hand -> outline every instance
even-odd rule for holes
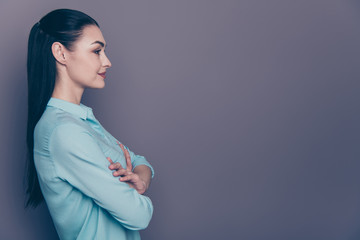
[[[132,170],[132,165],[130,155],[127,149],[125,149],[123,145],[118,142],[117,142],[120,147],[124,153],[126,161],[126,169],[123,168],[119,162],[114,163],[111,159],[110,157],[107,157],[108,161],[110,162],[109,169],[114,170],[113,175],[114,177],[121,176],[119,179],[120,181],[125,182],[132,188],[134,188],[139,194],[143,194],[146,190],[146,183],[140,178],[138,174],[134,173]]]

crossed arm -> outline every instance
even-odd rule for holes
[[[150,168],[145,165],[137,165],[133,171],[130,154],[128,150],[124,148],[123,144],[122,144],[117,141],[117,143],[120,147],[125,155],[126,163],[126,168],[123,168],[119,162],[114,163],[110,157],[107,157],[108,161],[110,162],[109,169],[114,170],[113,175],[115,177],[121,176],[119,179],[120,181],[125,182],[131,187],[135,189],[139,194],[143,194],[149,187],[151,181],[151,177],[152,173]]]
[[[118,221],[125,227],[132,230],[138,230],[146,228],[152,216],[153,208],[151,200],[146,196],[138,193],[145,191],[149,184],[149,168],[144,160],[135,156],[131,151],[126,151],[128,165],[126,173],[121,171],[115,174],[123,174],[123,179],[124,184],[116,179],[109,169],[109,163],[100,159],[107,159],[98,144],[87,130],[76,124],[72,123],[58,125],[54,130],[49,140],[49,150],[52,154],[52,158],[56,171],[58,177],[67,182],[87,196],[93,199],[95,203],[107,211]],[[132,163],[135,167],[134,172],[130,173],[131,165],[130,157],[134,158]],[[122,169],[118,164],[113,168],[117,171]]]

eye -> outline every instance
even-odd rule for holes
[[[101,50],[100,48],[99,50],[95,50],[94,53],[99,55],[99,54]]]

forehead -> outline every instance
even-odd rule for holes
[[[93,25],[88,25],[90,26],[87,26],[83,29],[82,36],[79,38],[78,43],[82,45],[91,47],[92,46],[99,46],[99,44],[92,44],[96,41],[99,41],[104,43],[105,45],[106,43],[103,36],[101,31],[97,26]]]

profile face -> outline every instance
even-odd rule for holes
[[[104,52],[106,45],[104,38],[100,30],[97,26],[93,25],[88,25],[83,29],[83,33],[81,37],[74,43],[72,52],[69,51],[67,55],[68,57],[66,67],[67,72],[71,80],[74,84],[84,88],[103,88],[105,85],[104,77],[98,74],[106,72],[107,68],[111,67],[111,63]],[[103,47],[101,43],[105,44]]]

